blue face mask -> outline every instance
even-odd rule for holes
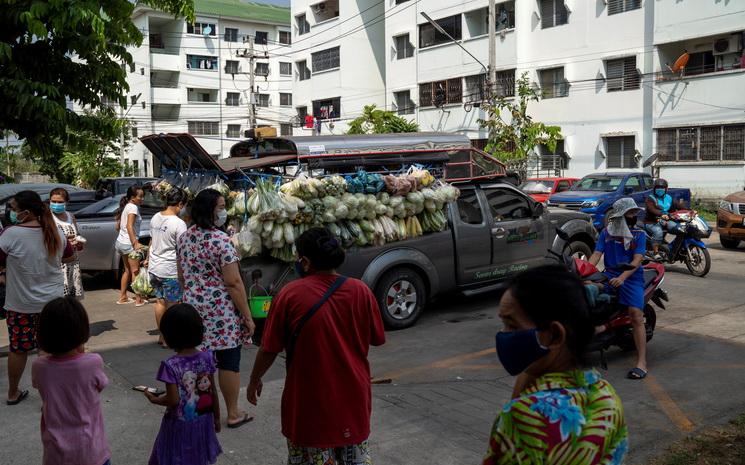
[[[498,332],[496,335],[496,348],[498,357],[504,368],[510,375],[515,376],[521,373],[533,363],[544,356],[549,353],[549,349],[541,344],[538,339],[538,329],[505,332]]]
[[[66,210],[66,205],[63,203],[50,203],[50,208],[53,213],[58,214],[64,213]]]
[[[16,224],[18,223],[18,219],[17,214],[15,211],[11,210],[9,214],[10,220],[10,221],[12,224]]]
[[[664,189],[656,189],[654,190],[655,196],[660,197],[660,198],[665,196],[666,192],[666,190]]]

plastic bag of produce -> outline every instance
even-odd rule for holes
[[[412,187],[410,181],[404,177],[400,177],[391,175],[388,175],[383,178],[386,190],[390,195],[395,196],[400,196],[405,195],[410,192]]]
[[[254,192],[251,196],[248,202],[248,212],[252,215],[259,215],[262,221],[276,221],[284,210],[284,204],[276,191],[272,182],[268,179],[259,179]]]
[[[145,297],[150,296],[154,291],[151,285],[148,271],[147,267],[142,267],[132,283],[131,287],[135,294]]]
[[[347,190],[347,183],[343,177],[335,175],[330,177],[323,179],[323,183],[326,195],[336,197],[341,197]]]

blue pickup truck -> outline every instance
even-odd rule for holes
[[[552,195],[547,202],[549,207],[561,208],[578,211],[590,214],[596,229],[601,230],[605,223],[605,215],[615,201],[622,197],[632,197],[640,207],[644,208],[646,198],[652,193],[653,185],[653,179],[649,174],[637,172],[603,172],[586,176],[572,186],[570,190]],[[683,188],[669,188],[668,192],[676,202],[682,199],[686,204],[690,206],[690,190]]]

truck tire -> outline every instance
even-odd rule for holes
[[[588,260],[592,254],[592,250],[589,245],[584,242],[578,240],[574,240],[565,248],[565,253],[573,257],[580,258],[584,260]]]
[[[403,329],[412,326],[420,316],[426,304],[427,297],[425,284],[419,273],[409,268],[395,268],[385,273],[378,282],[375,289],[375,295],[379,305],[383,321],[387,329]]]
[[[720,242],[723,248],[728,249],[735,249],[739,246],[740,242],[740,239],[728,238],[720,235]]]

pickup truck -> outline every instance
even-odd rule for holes
[[[615,201],[623,197],[632,197],[639,207],[644,208],[647,197],[652,194],[653,186],[653,179],[649,174],[637,172],[603,172],[588,175],[572,186],[570,190],[555,194],[549,197],[548,206],[584,212],[591,215],[593,224],[597,230],[602,230],[605,225],[605,215]],[[673,198],[674,203],[682,200],[686,204],[690,205],[691,195],[689,189],[681,188],[669,188],[668,192]]]
[[[569,189],[575,182],[580,180],[576,178],[554,177],[542,177],[540,178],[528,178],[525,182],[520,185],[520,189],[532,197],[537,202],[545,203],[552,194],[563,192]]]

